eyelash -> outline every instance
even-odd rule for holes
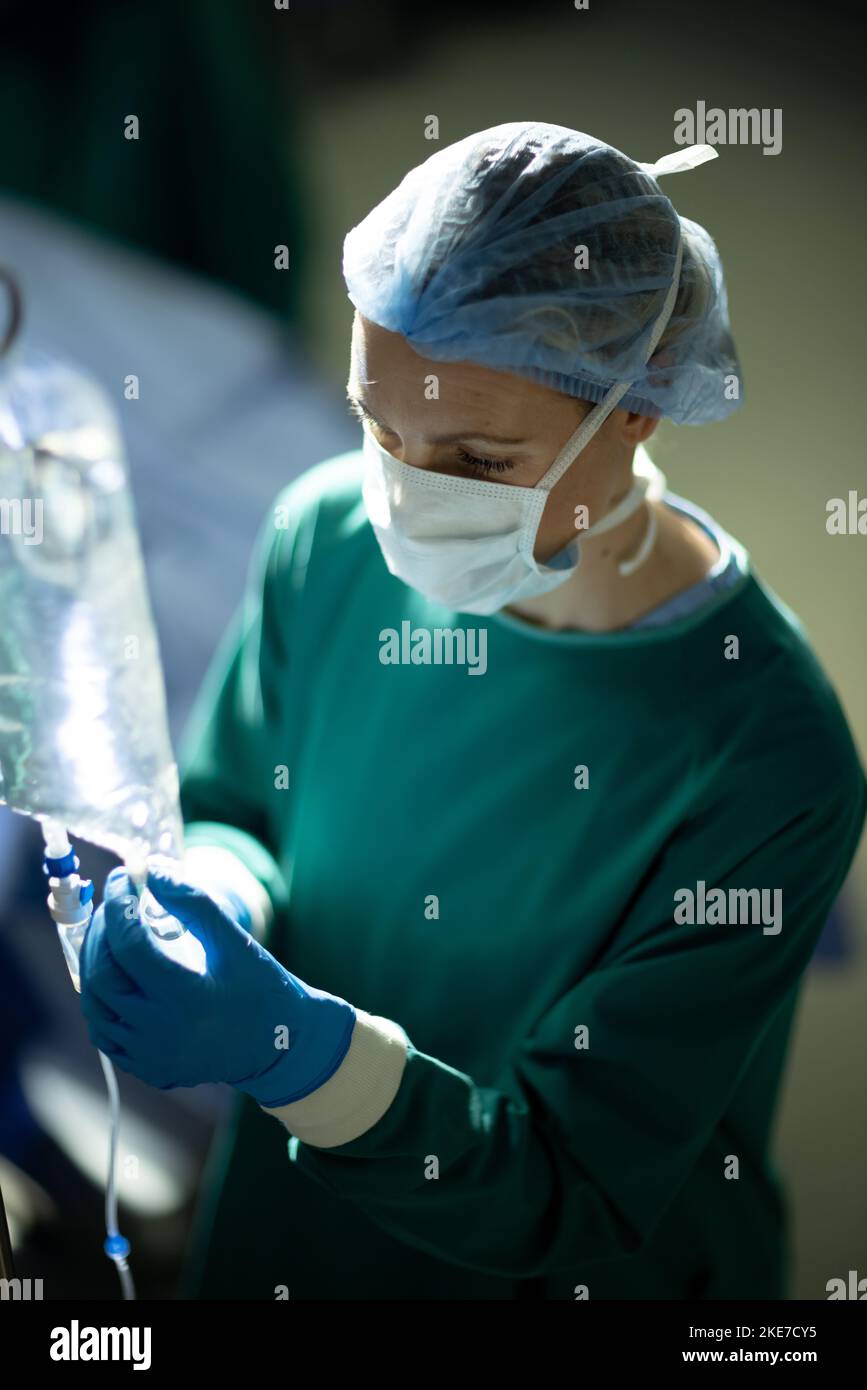
[[[457,453],[461,461],[487,475],[492,472],[503,473],[513,468],[514,464],[508,460],[498,458],[474,456],[464,449],[458,448]]]
[[[474,455],[458,446],[456,452],[462,463],[477,470],[483,474],[488,475],[493,472],[501,473],[511,470],[514,466],[513,462],[500,458]],[[347,402],[349,413],[362,422],[367,421],[382,429],[376,420],[361,408],[353,401]]]

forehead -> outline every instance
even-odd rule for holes
[[[430,359],[416,352],[403,336],[382,328],[356,313],[353,325],[349,391],[373,407],[405,412],[414,402],[436,402],[443,416],[459,411],[464,415],[494,414],[499,421],[524,418],[551,409],[552,400],[563,400],[557,393],[512,373],[497,371],[468,362],[449,362]],[[435,379],[437,391],[430,389]]]

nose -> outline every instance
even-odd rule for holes
[[[378,445],[396,459],[413,467],[435,471],[436,447],[425,442],[422,436],[411,432],[406,432],[402,436],[393,431],[367,426]]]

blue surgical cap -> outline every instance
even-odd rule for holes
[[[742,403],[741,374],[730,330],[722,264],[712,237],[699,225],[679,215],[655,178],[716,155],[708,146],[692,160],[687,150],[643,166],[599,139],[542,121],[496,125],[439,150],[417,167],[345,237],[343,270],[351,302],[366,319],[403,336],[419,354],[435,360],[464,361],[525,376],[574,397],[599,402],[616,383],[632,382],[619,407],[683,424],[724,419]],[[683,256],[674,308],[658,346],[646,364],[651,336],[674,277],[679,241]]]

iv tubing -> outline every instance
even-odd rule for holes
[[[71,923],[84,934],[92,909],[92,885],[78,876],[79,862],[72,850],[63,824],[46,817],[42,824],[45,847],[45,869],[52,890],[48,898],[49,909],[62,935],[62,927]],[[119,1232],[117,1218],[117,1186],[116,1175],[120,1120],[119,1092],[114,1068],[109,1058],[99,1050],[99,1056],[108,1092],[110,1108],[110,1145],[105,1200],[106,1239],[103,1244],[104,1251],[117,1267],[123,1300],[135,1300],[136,1294],[128,1260],[131,1248],[128,1240]],[[77,976],[77,958],[81,942],[77,937],[72,956],[64,945],[64,952],[76,989],[81,986]]]
[[[120,1118],[119,1093],[114,1067],[108,1057],[100,1051],[99,1056],[108,1090],[111,1110],[111,1130],[109,1160],[105,1199],[105,1220],[107,1235],[104,1245],[105,1252],[117,1268],[124,1300],[136,1300],[133,1278],[127,1260],[130,1250],[129,1242],[119,1233],[117,1219],[116,1165]]]

